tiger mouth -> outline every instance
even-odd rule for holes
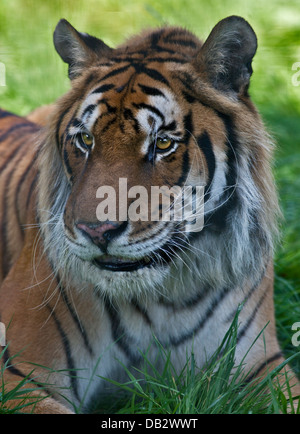
[[[140,259],[132,259],[110,255],[105,254],[93,260],[93,264],[102,269],[108,270],[114,272],[131,272],[140,269],[158,265],[163,266],[168,265],[176,249],[171,244],[167,244],[153,253]]]
[[[138,260],[131,260],[127,258],[123,258],[110,255],[104,255],[100,257],[93,260],[93,264],[100,268],[115,272],[125,271],[129,272],[137,270],[143,268],[151,266],[153,262],[152,258],[148,257],[143,258]]]

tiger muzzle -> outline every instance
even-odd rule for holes
[[[121,223],[117,222],[106,221],[108,222],[96,223],[77,223],[76,226],[83,234],[84,236],[89,238],[96,246],[100,248],[103,253],[107,253],[107,248],[110,241],[123,233],[127,226],[128,222],[126,221]]]

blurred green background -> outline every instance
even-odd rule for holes
[[[79,30],[102,38],[107,44],[114,46],[145,27],[154,27],[170,24],[183,26],[196,33],[201,39],[205,39],[217,21],[232,14],[241,15],[250,22],[258,37],[259,48],[253,63],[254,73],[250,90],[252,98],[258,107],[277,145],[274,164],[274,170],[285,220],[282,225],[282,242],[276,252],[276,283],[275,288],[276,314],[280,340],[288,356],[300,350],[291,345],[291,325],[300,319],[300,115],[300,77],[300,67],[300,32],[300,0],[266,0],[262,1],[236,0],[61,0],[0,0],[0,61],[5,67],[6,86],[0,86],[0,106],[23,115],[36,107],[53,101],[69,88],[66,66],[55,52],[52,41],[53,30],[60,18],[66,18]],[[294,366],[300,374],[299,356]]]

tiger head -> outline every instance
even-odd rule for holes
[[[114,49],[95,37],[76,31],[65,19],[59,22],[54,33],[54,42],[57,52],[68,65],[72,88],[57,102],[40,154],[39,216],[49,257],[59,272],[68,274],[67,279],[90,284],[107,294],[131,296],[142,292],[181,293],[184,279],[195,279],[189,286],[196,290],[196,280],[208,285],[227,284],[258,270],[270,248],[273,213],[276,203],[268,162],[270,145],[257,112],[248,95],[249,80],[252,73],[251,63],[257,47],[256,36],[249,24],[242,18],[233,16],[219,22],[203,45],[192,33],[180,28],[169,27],[145,32]],[[195,188],[201,186],[202,201],[197,202],[194,217],[198,222],[203,216],[203,226],[194,231],[193,222],[184,215],[187,201],[193,209]],[[154,196],[154,191],[172,191],[168,205],[164,208],[163,195]],[[181,218],[163,218],[176,208],[181,212]]]

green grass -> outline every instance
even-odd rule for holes
[[[77,28],[102,38],[107,44],[114,46],[132,34],[146,27],[160,26],[167,23],[181,25],[195,32],[203,40],[217,21],[231,14],[241,15],[249,21],[257,33],[259,46],[253,65],[254,71],[250,92],[277,144],[275,155],[274,170],[284,216],[282,227],[282,240],[276,252],[275,265],[275,300],[278,335],[286,357],[292,358],[291,363],[296,372],[300,375],[299,347],[295,348],[291,342],[293,323],[300,321],[300,167],[300,86],[294,86],[292,82],[293,73],[292,65],[300,60],[300,10],[298,0],[266,0],[262,2],[250,2],[243,0],[206,1],[202,0],[88,0],[0,0],[0,61],[6,65],[6,87],[0,87],[0,106],[22,115],[26,114],[37,106],[51,102],[64,93],[69,87],[66,67],[55,52],[52,41],[52,33],[59,19],[65,17]],[[172,412],[277,412],[283,400],[280,391],[273,390],[268,404],[264,403],[259,408],[238,393],[233,384],[228,386],[229,379],[225,372],[220,372],[217,379],[212,369],[195,380],[191,371],[175,375],[169,365],[164,377],[158,375],[154,378],[149,375],[145,392],[140,391],[140,382],[132,378],[131,401],[116,411],[123,412],[156,412],[160,410]],[[221,387],[223,381],[231,394]],[[2,389],[0,400],[5,401]],[[196,382],[200,387],[193,387]]]
[[[126,370],[130,379],[125,385],[110,381],[128,393],[127,397],[116,406],[110,407],[108,411],[115,410],[117,414],[242,414],[264,414],[287,413],[289,402],[284,396],[283,390],[287,390],[290,396],[292,388],[286,378],[283,387],[278,385],[279,378],[278,373],[283,366],[278,367],[259,380],[245,380],[250,378],[252,373],[246,370],[243,359],[239,366],[235,366],[235,352],[237,340],[238,324],[238,313],[237,313],[220,346],[200,371],[195,364],[193,353],[187,360],[186,366],[179,374],[175,371],[170,361],[170,354],[160,348],[161,356],[165,361],[164,370],[160,373],[144,354],[144,368],[135,373],[145,375],[145,381],[141,380],[139,376]],[[300,407],[294,411],[300,414]],[[254,341],[245,356],[252,348]]]
[[[88,412],[95,413],[101,408],[101,414],[147,414],[164,415],[187,414],[286,414],[292,407],[292,390],[288,378],[284,377],[283,385],[279,386],[279,370],[283,368],[287,362],[291,362],[295,355],[265,376],[257,379],[251,379],[252,372],[247,370],[243,360],[237,367],[235,363],[235,353],[237,341],[239,318],[238,312],[218,349],[200,370],[195,364],[193,353],[187,358],[186,365],[181,372],[176,372],[171,362],[170,355],[156,341],[159,351],[159,357],[164,360],[164,367],[162,371],[158,371],[154,364],[149,361],[147,354],[143,354],[144,366],[132,372],[123,366],[124,371],[128,374],[128,382],[121,384],[109,379],[105,379],[111,386],[119,388],[118,398],[114,395],[111,399],[95,402]],[[9,414],[32,411],[31,403],[44,398],[28,398],[33,388],[28,376],[34,377],[34,365],[32,372],[13,389],[8,391],[3,383],[0,390],[0,414]],[[10,400],[17,400],[15,405],[7,409],[5,404]],[[13,359],[6,362],[2,370],[4,371],[13,361]],[[300,402],[297,408],[291,411],[300,415]],[[82,406],[74,407],[74,411],[80,413]],[[245,357],[255,343],[255,339],[244,357]],[[289,398],[285,397],[283,391],[287,391]],[[92,376],[92,382],[98,379]]]

